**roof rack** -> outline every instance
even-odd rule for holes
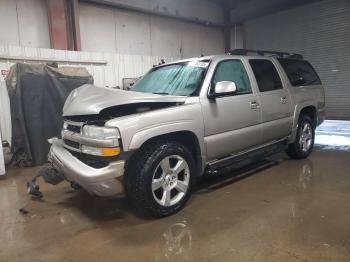
[[[261,56],[268,56],[284,58],[301,59],[303,59],[303,56],[300,54],[283,52],[275,51],[260,50],[242,49],[233,49],[228,52],[229,55],[241,55],[245,56],[250,54],[251,53],[257,54]]]

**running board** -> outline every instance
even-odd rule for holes
[[[251,159],[258,159],[262,157],[262,156],[266,157],[281,151],[285,149],[287,144],[287,137],[282,139],[278,140],[255,147],[251,149],[219,159],[213,161],[208,163],[206,169],[206,173],[211,174],[218,174],[221,169],[225,169],[229,167],[233,167],[234,165],[238,165],[238,163],[244,160]]]

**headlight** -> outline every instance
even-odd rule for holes
[[[88,146],[82,145],[82,152],[87,154],[99,156],[116,156],[120,154],[120,149],[119,147],[109,148],[99,148]]]
[[[83,128],[82,136],[97,139],[116,139],[120,138],[120,135],[118,129],[114,128],[106,127],[93,126],[89,125],[85,125]]]

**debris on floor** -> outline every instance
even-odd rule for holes
[[[22,215],[25,215],[29,213],[29,211],[24,208],[20,208],[19,211]]]
[[[42,177],[43,178],[45,182],[50,184],[55,185],[63,181],[64,179],[63,175],[59,173],[52,167],[48,166],[44,166],[28,183],[27,181],[27,187],[28,193],[33,197],[31,198],[39,199],[43,197],[43,195],[39,187],[36,183],[36,179],[40,177]]]

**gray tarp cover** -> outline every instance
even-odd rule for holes
[[[6,80],[10,100],[12,124],[12,150],[15,154],[19,152],[24,156],[26,161],[33,165],[39,165],[47,162],[47,156],[50,146],[47,140],[52,137],[59,136],[63,124],[62,113],[62,108],[67,97],[72,90],[86,83],[93,83],[93,77],[83,68],[77,68],[67,67],[57,68],[42,64],[15,64],[11,69],[9,75]]]

